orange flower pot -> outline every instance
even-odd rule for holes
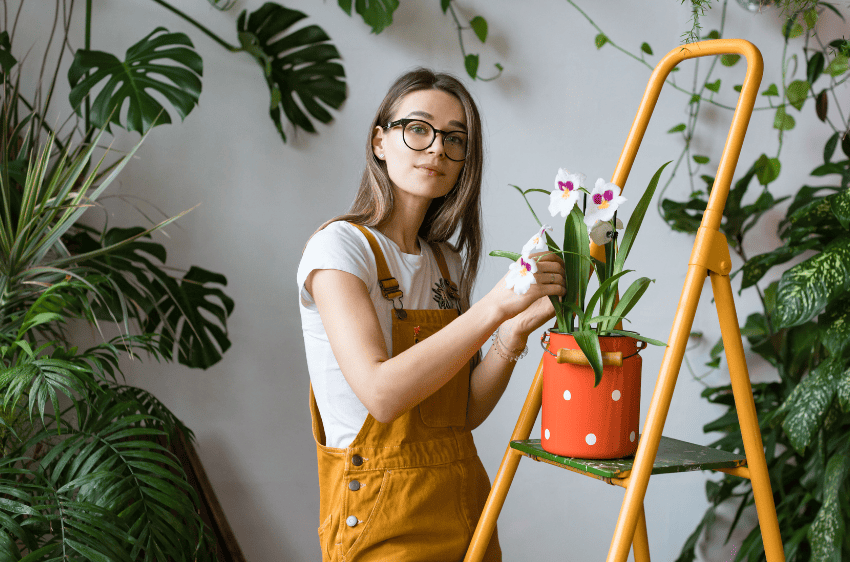
[[[594,459],[611,459],[634,455],[638,445],[639,419],[642,359],[639,354],[638,340],[624,336],[607,336],[598,338],[602,352],[620,352],[623,366],[604,365],[601,383],[594,388],[594,371],[589,365],[578,365],[565,362],[559,364],[555,356],[560,349],[581,350],[572,335],[549,332],[548,352],[544,352],[541,439],[541,445],[548,452],[567,457]]]

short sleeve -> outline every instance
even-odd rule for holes
[[[370,288],[370,273],[375,267],[368,262],[373,258],[366,239],[354,226],[342,221],[335,221],[312,236],[303,252],[297,273],[297,281],[301,304],[307,308],[314,309],[316,304],[304,285],[312,270],[331,269],[348,272],[358,277]]]

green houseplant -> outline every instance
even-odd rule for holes
[[[630,217],[619,246],[617,229],[623,226],[617,218],[618,206],[627,200],[621,196],[619,187],[600,178],[590,192],[584,186],[585,175],[578,173],[570,174],[564,169],[558,170],[553,191],[534,188],[526,190],[513,186],[523,197],[540,229],[525,245],[522,252],[493,251],[490,255],[505,257],[513,261],[506,283],[518,293],[524,293],[534,280],[535,263],[528,255],[536,250],[558,254],[564,261],[567,283],[567,294],[561,299],[550,297],[555,310],[557,331],[566,334],[572,334],[594,371],[594,386],[598,386],[603,374],[603,361],[598,337],[615,334],[624,335],[655,345],[666,345],[660,341],[616,328],[644,294],[652,280],[646,277],[635,280],[623,294],[619,297],[619,279],[631,271],[623,268],[663,171],[668,163],[661,166],[653,176]],[[541,223],[526,195],[533,192],[545,193],[550,197],[549,211],[553,217],[559,215],[565,218],[565,230],[562,248],[548,235],[552,228]],[[599,260],[591,255],[590,240],[604,249],[605,261]],[[588,298],[588,285],[593,269],[599,282],[599,288]],[[582,210],[576,203],[583,193]],[[591,202],[588,210],[588,194]]]

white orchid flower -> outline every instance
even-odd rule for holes
[[[598,221],[591,229],[589,235],[591,241],[600,246],[609,243],[613,238],[613,228],[610,221]],[[616,230],[623,230],[623,223],[618,217],[616,220]]]
[[[533,274],[537,272],[537,266],[535,260],[531,259],[526,260],[523,256],[509,266],[509,272],[506,278],[506,287],[510,289],[513,288],[514,292],[521,295],[527,292],[531,284],[537,283]]]
[[[620,195],[620,188],[614,184],[599,178],[596,182],[595,186],[591,192],[584,221],[589,229],[598,221],[609,221],[614,215],[619,205],[628,200]]]
[[[522,256],[526,258],[534,251],[544,251],[548,249],[545,232],[549,231],[550,232],[554,230],[550,225],[543,225],[539,231],[522,247]]]
[[[565,168],[560,168],[557,173],[555,180],[555,188],[550,194],[550,201],[548,209],[550,213],[553,217],[560,213],[562,217],[567,217],[578,199],[579,187],[584,187],[586,178],[584,174],[579,173],[571,174]]]

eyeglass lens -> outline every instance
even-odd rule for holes
[[[409,148],[419,151],[424,150],[432,145],[436,137],[436,133],[433,127],[427,122],[415,120],[411,120],[403,129],[403,138],[405,143]],[[465,159],[467,147],[467,137],[466,133],[459,131],[442,133],[442,142],[446,156],[450,159],[456,161],[461,161]]]

